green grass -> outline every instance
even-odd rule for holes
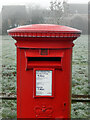
[[[88,94],[88,36],[86,35],[82,35],[82,36],[75,41],[74,40],[75,45],[73,49],[72,69],[72,93],[75,94]],[[16,48],[14,44],[16,42],[11,37],[7,36],[3,36],[2,49],[2,92],[7,94],[8,96],[11,93],[16,93]],[[88,114],[88,104],[86,103],[73,103],[71,109],[71,117],[74,118],[87,118]],[[3,100],[2,103],[2,116],[5,118],[12,118],[16,117],[16,101],[9,101]]]

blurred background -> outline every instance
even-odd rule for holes
[[[4,2],[5,0],[1,3],[3,4],[0,14],[0,15],[2,18],[2,34],[7,34],[7,29],[8,29],[24,25],[31,24],[54,24],[65,25],[77,28],[78,29],[82,30],[83,35],[88,33],[88,7],[87,0],[80,1],[78,2],[78,0],[44,0],[34,0],[29,2],[29,0],[25,1],[26,0],[21,0],[24,2],[19,1],[19,4],[18,1],[11,2],[10,0],[7,0],[7,2]],[[77,3],[75,3],[76,1]]]

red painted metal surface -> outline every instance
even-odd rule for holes
[[[16,37],[20,37],[18,36],[23,37],[78,37],[80,34],[80,30],[74,29],[69,27],[57,25],[47,24],[38,24],[34,25],[30,25],[16,28],[9,30],[8,29],[9,35]]]
[[[70,118],[71,116],[71,79],[72,71],[71,73],[72,53],[72,47],[74,46],[73,42],[76,38],[80,36],[81,32],[80,30],[79,30],[64,26],[43,24],[38,24],[40,25],[35,25],[23,26],[21,27],[8,30],[8,34],[12,36],[17,42],[16,44],[17,48],[17,118]],[[52,71],[52,77],[50,78],[52,82],[52,94],[51,96],[45,95],[36,95],[36,72],[37,70],[46,71]]]

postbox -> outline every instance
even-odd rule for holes
[[[13,37],[12,38],[16,40],[15,44],[17,48],[17,118],[66,118],[70,118],[71,108],[71,81],[72,71],[71,67],[72,61],[72,47],[74,46],[73,41],[79,37],[81,33],[81,31],[70,27],[57,25],[49,24],[32,24],[34,25],[29,25],[23,26],[8,30],[8,34]]]

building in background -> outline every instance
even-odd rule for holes
[[[6,34],[7,30],[8,29],[23,25],[25,24],[27,20],[27,16],[26,7],[21,5],[12,5],[8,6],[3,6],[2,11],[2,33],[5,34]]]
[[[3,6],[1,13],[2,17],[2,32],[3,34],[7,34],[7,29],[13,28],[19,26],[30,24],[39,24],[39,23],[43,24],[47,23],[49,24],[56,24],[54,20],[56,16],[52,16],[52,11],[51,13],[50,9],[43,9],[35,7],[34,8],[33,10],[32,6],[27,7],[23,5],[9,5],[7,6]],[[75,28],[79,29],[83,31],[83,34],[87,34],[88,20],[88,4],[65,4],[67,5],[66,8],[67,8],[66,11],[68,11],[68,16],[65,11],[64,15],[65,14],[63,18],[59,23],[62,25],[68,25],[66,26],[77,27]],[[28,7],[28,11],[27,9]],[[54,23],[52,22],[54,21]]]

